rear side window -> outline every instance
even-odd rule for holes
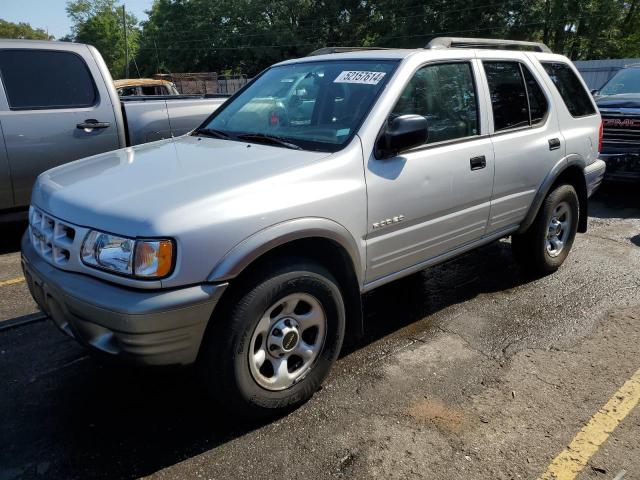
[[[75,108],[95,105],[97,96],[94,83],[86,65],[80,56],[69,52],[62,52],[46,50],[0,50],[0,72],[11,110]]]
[[[475,88],[470,63],[453,63],[428,65],[421,68],[416,72],[401,94],[389,118],[410,114],[415,114],[425,116],[429,123],[429,137],[427,143],[432,143],[463,138],[478,135],[478,114]]]
[[[558,62],[542,62],[543,67],[557,88],[567,108],[573,117],[577,117],[589,115],[596,113],[595,108],[589,94],[569,65]]]
[[[483,62],[488,82],[493,111],[494,123],[494,131],[499,131],[526,126],[530,124],[527,93],[518,62]]]
[[[545,119],[548,109],[548,101],[540,86],[527,67],[519,62],[483,62],[489,86],[492,104],[494,120],[494,128],[495,132],[526,126],[539,124]]]
[[[522,71],[524,75],[529,103],[531,118],[531,124],[534,125],[543,121],[546,115],[548,108],[548,103],[547,99],[538,83],[529,70],[525,66],[521,65]]]

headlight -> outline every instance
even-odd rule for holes
[[[145,278],[161,278],[166,276],[170,273],[173,263],[173,242],[169,240],[136,240],[97,231],[90,231],[83,242],[81,253],[82,261],[87,265],[119,274]]]

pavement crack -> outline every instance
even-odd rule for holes
[[[495,362],[497,359],[474,346],[463,336],[459,333],[454,331],[449,330],[439,325],[434,325],[436,329],[443,333],[455,336],[462,340],[465,345],[474,352],[478,353],[490,361]]]
[[[557,389],[560,389],[561,387],[562,386],[548,381],[539,376],[536,372],[527,372],[541,382],[545,384],[553,387]]]

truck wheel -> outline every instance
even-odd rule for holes
[[[579,211],[579,202],[577,194],[573,186],[565,184],[559,186],[548,194],[533,223],[525,233],[512,236],[512,247],[516,258],[528,272],[538,275],[544,275],[556,271],[562,264],[568,255],[574,240],[577,230]]]
[[[246,417],[262,418],[281,414],[305,402],[317,391],[340,352],[345,330],[345,309],[338,283],[328,271],[319,265],[299,260],[291,260],[261,271],[232,293],[220,315],[215,315],[206,335],[199,360],[202,377],[210,393],[222,406]]]

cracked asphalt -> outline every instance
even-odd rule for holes
[[[198,389],[191,369],[140,370],[98,363],[46,320],[0,331],[0,480],[19,478],[85,478],[222,479],[256,478],[513,479],[537,478],[608,399],[640,366],[640,197],[638,187],[608,186],[602,189],[590,203],[589,233],[579,236],[564,266],[556,274],[536,280],[523,275],[512,258],[507,239],[373,291],[365,297],[366,338],[345,350],[322,389],[307,404],[285,417],[261,425],[221,416]],[[625,479],[640,479],[640,407],[633,409],[579,474],[578,479],[609,479],[626,469]],[[37,312],[23,282],[0,287],[0,326]],[[8,228],[0,252],[0,282],[20,275],[18,241],[23,224]]]

